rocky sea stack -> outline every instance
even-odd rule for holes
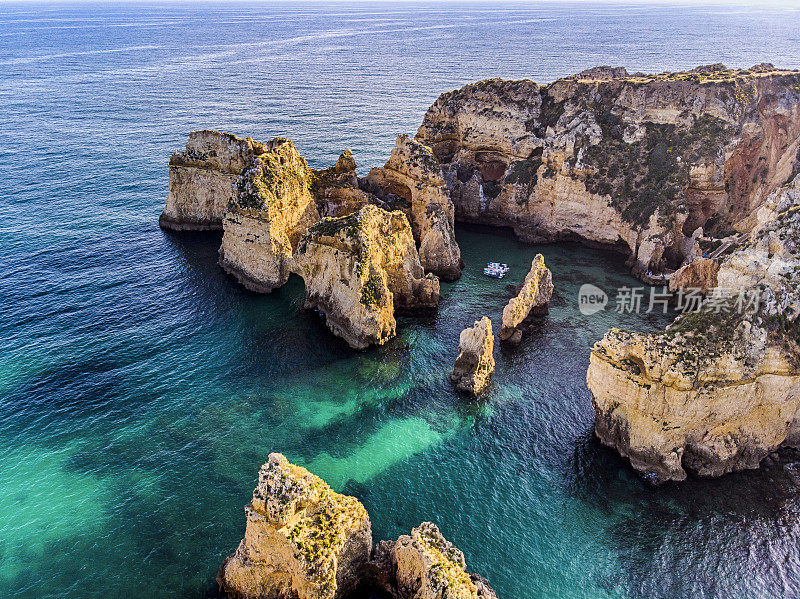
[[[369,516],[361,503],[353,497],[335,493],[322,479],[291,463],[281,454],[273,453],[259,471],[259,481],[250,504],[245,507],[247,522],[245,536],[234,554],[225,559],[217,577],[220,590],[233,599],[341,599],[357,590],[382,592],[393,599],[496,599],[496,595],[484,578],[467,572],[463,553],[444,538],[434,523],[426,522],[394,541],[382,541],[373,550]]]
[[[354,498],[336,493],[322,480],[304,469],[290,464],[282,454],[271,454],[259,473],[259,481],[250,504],[245,507],[247,522],[245,536],[235,553],[225,560],[218,574],[218,582],[222,591],[233,597],[260,599],[290,597],[301,599],[331,599],[344,597],[358,586],[360,570],[370,557],[372,548],[371,526],[368,514],[361,503]]]
[[[395,334],[395,309],[435,308],[439,300],[439,282],[436,277],[423,271],[409,224],[404,214],[398,211],[388,212],[375,206],[365,206],[357,212],[345,217],[324,219],[308,230],[298,245],[294,268],[304,279],[306,286],[305,307],[318,309],[324,314],[327,326],[354,348],[362,349],[372,344],[382,345]]]
[[[414,230],[415,236],[419,241],[420,258],[425,269],[448,281],[456,280],[460,275],[464,264],[453,232],[454,220],[454,211],[441,168],[429,147],[405,134],[397,137],[396,145],[384,167],[372,169],[365,181],[366,187],[391,203],[399,201],[408,211]]]
[[[285,284],[293,268],[293,254],[301,237],[320,217],[309,188],[310,173],[305,160],[290,140],[276,137],[266,145],[265,151],[255,157],[251,165],[240,174],[235,183],[235,195],[229,202],[223,221],[223,233],[219,262],[223,269],[235,277],[245,288],[259,292],[268,292]]]
[[[230,134],[211,130],[191,132],[184,151],[174,153],[169,161],[169,195],[159,221],[161,227],[176,230],[222,230],[222,220],[230,202],[236,198],[236,182],[243,171],[252,165],[256,157],[266,152],[266,146],[249,138],[243,139]]]
[[[545,266],[544,255],[537,254],[531,264],[531,268],[519,290],[518,294],[510,300],[503,310],[502,324],[499,336],[501,340],[513,345],[519,344],[522,338],[523,332],[520,327],[529,316],[546,314],[554,288],[552,281],[552,272]]]
[[[460,335],[457,360],[456,358],[451,379],[459,390],[476,395],[485,389],[496,364],[493,357],[494,339],[491,320],[484,316],[471,327],[463,330]]]

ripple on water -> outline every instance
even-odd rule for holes
[[[589,281],[608,291],[633,283],[619,257],[570,245],[525,246],[502,232],[465,227],[456,232],[467,267],[460,281],[443,285],[443,301],[436,315],[399,318],[400,334],[383,347],[356,354],[327,332],[313,315],[298,312],[304,284],[296,278],[267,298],[242,291],[216,265],[219,234],[166,234],[155,226],[166,192],[166,162],[193,128],[212,127],[262,139],[289,134],[314,167],[329,166],[346,146],[352,148],[362,173],[384,162],[398,132],[414,130],[439,92],[496,75],[547,81],[598,63],[655,71],[723,60],[740,67],[768,60],[787,67],[800,67],[796,32],[800,13],[766,9],[521,5],[209,6],[153,6],[9,5],[0,9],[0,165],[3,173],[0,298],[0,595],[20,597],[201,597],[213,590],[215,569],[243,535],[242,511],[268,452],[278,450],[366,502],[377,538],[395,537],[424,520],[434,520],[465,552],[472,569],[487,575],[502,597],[798,597],[798,473],[794,465],[654,490],[643,485],[618,456],[596,444],[584,378],[590,346],[612,325],[656,330],[666,319],[605,312],[586,318],[574,303],[578,286]],[[521,282],[538,250],[553,270],[557,293],[550,313],[515,350],[500,349],[489,395],[472,403],[454,393],[448,380],[461,330],[485,313],[498,326],[509,283]],[[480,267],[488,260],[507,262],[512,270],[503,282],[482,277]]]

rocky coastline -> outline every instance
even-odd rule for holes
[[[599,439],[629,459],[632,465],[655,483],[685,480],[687,472],[712,477],[757,466],[781,447],[800,447],[800,332],[797,322],[800,307],[800,183],[800,177],[773,193],[766,204],[773,210],[762,212],[763,221],[755,226],[747,240],[710,271],[704,264],[699,272],[714,273],[708,289],[724,289],[731,295],[732,309],[722,310],[719,303],[708,302],[701,310],[680,315],[665,331],[649,335],[613,329],[592,350],[587,379],[596,416],[595,431]],[[696,283],[709,283],[701,277]]]
[[[762,64],[745,70],[729,69],[720,64],[701,67],[687,73],[629,74],[624,68],[597,67],[541,87],[532,81],[485,80],[441,95],[425,116],[416,138],[430,146],[443,171],[457,220],[511,227],[521,239],[533,242],[573,240],[624,252],[634,275],[647,281],[650,275],[676,269],[691,254],[696,230],[715,236],[735,229],[795,172],[800,139],[800,73]]]
[[[453,228],[460,221],[512,228],[526,242],[573,240],[623,253],[633,274],[646,282],[698,288],[709,297],[717,287],[759,291],[760,308],[727,320],[714,311],[682,316],[663,332],[649,335],[612,329],[592,350],[587,381],[596,417],[595,433],[653,481],[682,480],[689,472],[708,477],[756,466],[778,448],[798,445],[796,300],[795,261],[797,176],[800,169],[800,73],[762,64],[746,69],[730,69],[718,64],[678,73],[643,74],[602,66],[542,86],[530,81],[485,80],[441,95],[428,110],[416,136],[399,135],[386,163],[360,178],[349,150],[330,169],[312,170],[290,140],[277,138],[265,143],[213,131],[191,132],[185,150],[171,156],[169,167],[169,195],[159,224],[166,229],[223,229],[220,265],[249,290],[267,293],[283,285],[291,274],[302,276],[307,290],[304,306],[321,312],[329,329],[356,349],[382,344],[396,334],[395,310],[434,309],[439,301],[439,280],[456,281],[464,266]],[[551,274],[538,255],[518,294],[504,309],[499,339],[509,345],[520,342],[524,319],[545,310],[552,290]],[[485,384],[486,360],[486,351],[465,347],[454,377],[472,393]]]

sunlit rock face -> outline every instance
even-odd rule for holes
[[[371,555],[372,541],[370,519],[364,507],[356,498],[336,493],[322,480],[305,469],[290,463],[282,454],[273,453],[260,469],[258,485],[254,491],[251,503],[245,507],[246,523],[245,535],[236,551],[224,561],[216,579],[221,589],[227,596],[243,599],[337,599],[346,597],[358,587],[362,569]]]
[[[191,132],[184,151],[174,153],[169,162],[169,195],[159,221],[160,227],[176,230],[222,230],[222,220],[229,203],[235,196],[235,183],[243,171],[251,166],[256,157],[264,153],[267,149],[264,145],[249,138],[243,139],[231,134],[208,130]]]
[[[720,264],[719,260],[711,258],[699,258],[681,267],[670,277],[669,284],[669,290],[674,293],[681,289],[697,289],[700,293],[704,295],[717,286],[717,276]]]
[[[495,364],[493,355],[494,339],[491,320],[485,315],[471,327],[465,329],[460,333],[458,352],[451,378],[458,389],[471,394],[476,395],[485,389],[494,370]]]
[[[468,572],[463,553],[443,536],[436,525],[430,522],[423,522],[408,535],[402,535],[395,541],[383,541],[376,546],[373,558],[366,571],[368,575],[366,582],[393,599],[442,599],[446,598],[469,599],[497,599],[497,595],[484,578]]]
[[[391,206],[404,210],[412,224],[414,235],[419,243],[420,260],[425,270],[451,282],[460,276],[463,265],[459,248],[454,235],[454,211],[440,166],[434,157],[430,148],[405,134],[397,138],[396,145],[384,167],[372,169],[366,178],[365,187],[379,196]]]
[[[439,299],[439,282],[436,277],[423,271],[407,217],[400,211],[389,212],[371,205],[345,217],[324,219],[308,231],[299,244],[293,266],[305,281],[306,291],[305,306],[323,312],[328,327],[333,333],[341,337],[353,348],[362,349],[372,344],[381,345],[394,336],[396,328],[395,309],[435,308]]]
[[[502,323],[499,336],[502,341],[515,345],[521,342],[523,332],[520,325],[531,315],[539,315],[547,313],[554,288],[552,281],[552,272],[546,267],[543,254],[537,254],[532,262],[531,268],[524,281],[517,295],[510,300],[503,310]]]
[[[381,203],[376,197],[360,188],[356,171],[357,165],[350,150],[345,150],[340,156],[334,166],[323,170],[312,170],[311,177],[311,190],[317,204],[318,210],[322,217],[337,217],[350,215],[366,205]]]
[[[772,194],[765,204],[770,207],[772,217],[764,213],[747,241],[722,261],[716,274],[719,288],[729,290],[734,297],[757,297],[721,310],[709,304],[704,311],[682,314],[663,333],[643,334],[612,329],[592,350],[587,379],[596,416],[595,431],[600,440],[630,459],[632,466],[655,481],[683,480],[689,472],[712,477],[739,470],[757,467],[763,458],[782,446],[800,446],[800,327],[800,178]]]
[[[223,219],[223,234],[219,262],[224,270],[235,277],[242,285],[253,291],[268,292],[285,284],[292,269],[292,257],[299,240],[309,227],[319,220],[319,214],[309,188],[309,170],[305,161],[290,140],[277,138],[266,144],[265,151],[257,156],[249,167],[240,174],[235,183],[235,194],[229,203]]]
[[[394,599],[497,599],[497,595],[482,576],[468,573],[463,553],[443,536],[435,524],[424,522],[395,541],[381,541],[373,552],[370,520],[365,508],[356,498],[336,493],[321,479],[303,468],[290,463],[282,454],[272,453],[259,472],[259,479],[251,503],[245,507],[246,523],[245,535],[235,552],[225,559],[216,577],[221,593],[232,599],[342,599],[358,592],[362,594],[376,591]]]
[[[623,68],[600,67],[541,86],[531,81],[486,80],[444,94],[430,107],[415,137],[431,149],[443,172],[457,220],[510,227],[523,239],[535,242],[575,239],[616,249],[628,255],[633,273],[646,280],[651,272],[679,267],[687,256],[687,238],[699,227],[712,234],[742,226],[770,195],[795,172],[800,144],[800,73],[761,65],[745,70],[730,70],[718,64],[688,72],[654,75],[630,74]]]

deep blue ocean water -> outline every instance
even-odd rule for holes
[[[665,325],[666,317],[602,313],[586,318],[576,308],[577,287],[588,281],[610,290],[633,282],[619,257],[573,245],[525,246],[504,232],[459,227],[457,234],[466,263],[464,276],[445,290],[436,316],[400,318],[400,334],[385,347],[352,353],[312,316],[297,311],[304,290],[298,278],[269,297],[247,293],[222,274],[216,263],[219,234],[165,234],[155,224],[167,193],[167,160],[194,128],[216,128],[264,140],[280,134],[291,137],[313,166],[328,166],[345,147],[351,147],[362,171],[385,162],[397,133],[414,131],[439,93],[491,75],[546,82],[597,64],[626,65],[630,70],[661,71],[720,61],[739,68],[764,61],[800,68],[800,12],[788,8],[587,4],[259,4],[0,4],[0,315],[0,597],[207,597],[222,558],[236,548],[258,468],[270,451],[279,451],[366,503],[377,539],[395,537],[430,519],[465,552],[470,569],[486,576],[503,599],[587,597],[800,597],[800,470],[794,465],[653,489],[639,480],[625,463],[592,439],[592,411],[584,380],[590,346],[612,325],[650,330]],[[539,250],[553,271],[557,294],[550,312],[518,350],[498,352],[491,393],[476,403],[456,396],[448,381],[460,330],[485,313],[497,323],[511,283],[520,281]],[[483,278],[479,268],[489,259],[512,265],[504,282]]]

